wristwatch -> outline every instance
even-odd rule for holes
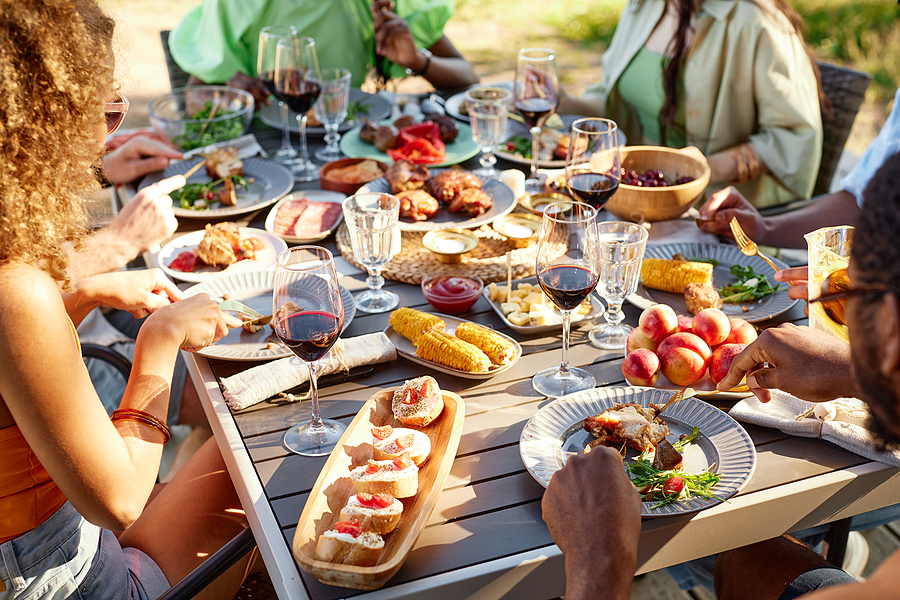
[[[406,72],[408,76],[424,76],[430,64],[433,55],[431,51],[426,48],[418,48],[417,50],[419,54],[425,57],[426,61],[424,65],[421,70],[415,71],[409,68],[406,68]]]

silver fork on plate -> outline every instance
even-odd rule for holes
[[[253,319],[258,319],[264,316],[263,314],[248,306],[240,302],[228,299],[230,300],[224,300],[218,304],[218,308],[223,311],[232,311],[242,313]]]

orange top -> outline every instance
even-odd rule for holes
[[[51,478],[28,444],[17,425],[0,429],[0,455],[4,456],[0,464],[0,543],[11,540],[41,524],[66,502],[66,498]],[[80,347],[77,332],[72,324],[76,345]]]

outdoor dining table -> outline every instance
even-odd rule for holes
[[[471,380],[438,373],[402,358],[375,366],[367,377],[321,387],[320,396],[322,416],[349,423],[369,397],[420,375],[433,375],[443,389],[458,393],[465,402],[465,421],[454,463],[434,511],[402,568],[383,588],[370,592],[324,585],[299,567],[290,550],[298,519],[326,459],[292,455],[281,443],[286,429],[310,417],[310,403],[273,399],[234,413],[225,405],[219,381],[257,363],[213,359],[185,352],[185,359],[279,598],[323,600],[363,595],[367,598],[510,598],[544,600],[564,594],[563,558],[541,517],[542,486],[528,473],[520,456],[519,439],[525,423],[550,400],[533,391],[530,378],[540,369],[560,363],[561,332],[530,336],[511,331],[482,298],[461,317],[488,326],[514,337],[523,347],[523,357],[511,368],[489,379]],[[898,470],[849,452],[823,440],[793,437],[772,429],[745,425],[758,454],[756,471],[745,488],[730,500],[696,514],[643,520],[638,559],[639,574],[896,503],[900,493]],[[623,352],[599,350],[587,342],[587,326],[573,330],[569,361],[593,373],[599,387],[627,385],[621,371]],[[342,285],[353,293],[365,289],[365,274],[342,258],[332,238],[323,242],[335,255]],[[357,311],[343,338],[382,331],[388,326],[388,314],[368,314]],[[419,286],[389,281],[387,286],[400,296],[400,306],[431,310]],[[758,325],[763,328],[786,322],[806,323],[801,302],[782,315]],[[263,147],[277,147],[280,132],[254,128]],[[636,326],[640,309],[625,304],[626,322]],[[249,217],[250,225],[260,227],[267,211]],[[736,401],[709,400],[725,411]],[[317,188],[317,181],[301,187]]]

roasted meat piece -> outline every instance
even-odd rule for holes
[[[705,308],[722,308],[723,302],[715,288],[710,283],[689,283],[685,286],[684,295],[687,309],[690,313],[695,315]]]
[[[468,188],[482,188],[482,181],[476,176],[470,172],[456,169],[451,169],[441,172],[432,178],[430,184],[432,197],[433,196],[440,201],[449,203],[452,200],[459,194],[461,190]]]
[[[434,216],[437,212],[439,208],[439,204],[435,198],[429,194],[423,189],[417,189],[397,193],[396,195],[400,200],[400,205],[399,214],[400,218],[415,221],[422,221]]]
[[[669,433],[668,427],[658,416],[661,406],[653,405],[646,407],[635,403],[621,404],[617,403],[611,408],[605,410],[599,414],[584,419],[583,427],[598,439],[591,442],[590,447],[601,445],[619,448],[626,444],[637,451],[653,450]]]
[[[448,210],[452,213],[466,213],[473,216],[479,216],[483,214],[492,207],[492,199],[487,193],[477,187],[463,188],[450,202]]]
[[[232,222],[224,222],[213,225],[207,224],[204,236],[197,248],[198,257],[203,263],[213,266],[227,266],[237,261],[238,257],[235,252],[235,248],[239,248],[241,242],[238,226]]]
[[[431,176],[430,172],[425,165],[417,165],[405,160],[399,160],[392,166],[387,171],[384,176],[391,186],[392,193],[396,194],[400,192],[422,188]]]
[[[667,440],[663,439],[656,447],[654,458],[652,462],[652,466],[661,470],[669,470],[681,468],[683,463],[683,457],[679,451]]]
[[[229,176],[242,174],[243,163],[239,157],[237,148],[231,147],[224,147],[203,155],[206,159],[205,169],[210,178],[215,179],[221,179]]]

